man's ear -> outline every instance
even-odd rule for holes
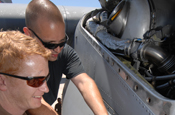
[[[23,30],[26,35],[30,36],[30,31],[27,27],[23,27]]]
[[[6,91],[7,89],[6,80],[7,80],[5,76],[1,75],[0,76],[0,90],[2,91]]]

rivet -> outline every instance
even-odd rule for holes
[[[120,72],[120,68],[119,67],[118,72]]]
[[[136,85],[135,84],[134,90],[137,91],[138,90],[138,86]]]
[[[113,60],[111,65],[114,66],[114,62]]]
[[[108,63],[109,61],[109,57],[108,56],[106,60],[107,60]]]
[[[128,80],[129,77],[127,76],[126,75],[125,80]]]
[[[151,98],[147,98],[146,101],[148,103],[152,102],[151,101]]]
[[[104,53],[102,53],[103,58],[104,57]]]

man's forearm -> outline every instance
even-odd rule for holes
[[[83,73],[84,74],[80,74],[80,76],[77,76],[74,78],[72,80],[80,91],[83,97],[88,105],[94,113],[96,115],[108,115],[106,108],[104,104],[100,93],[98,89],[96,84],[95,84],[94,80],[89,77],[88,75]],[[81,79],[79,82],[78,80],[80,79],[83,78],[82,82]]]
[[[88,90],[90,90],[82,93],[82,94],[86,102],[93,111],[95,115],[107,115],[107,111],[104,104],[100,93],[95,83],[93,83],[91,84],[87,86],[86,86],[86,90]],[[85,92],[92,92],[87,94],[88,93]],[[87,87],[89,87],[89,89],[87,89]]]
[[[32,115],[58,115],[56,111],[46,102],[44,100],[43,98],[41,102],[42,104],[39,108],[27,110],[27,112],[26,110],[27,114]]]

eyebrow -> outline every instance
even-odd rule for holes
[[[59,43],[64,42],[66,41],[66,36],[67,38],[66,34],[64,38],[60,40],[61,42]]]
[[[67,35],[65,34],[64,38],[61,39],[58,43],[58,44],[66,41],[67,39]],[[47,43],[52,43],[57,41],[50,41]]]
[[[58,44],[66,41],[66,34],[65,37],[59,41]],[[51,43],[52,44],[53,43],[58,43],[56,41],[50,41],[46,43]]]

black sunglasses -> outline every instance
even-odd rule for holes
[[[45,82],[43,81],[48,81],[50,77],[50,76],[49,72],[47,76],[42,76],[30,77],[26,77],[14,75],[5,73],[1,73],[0,71],[0,74],[6,75],[12,77],[21,79],[26,80],[27,80],[27,85],[31,86],[32,87],[39,87]]]
[[[69,38],[66,33],[65,36],[65,41],[61,43],[57,44],[55,44],[47,42],[42,41],[42,40],[32,29],[28,28],[31,32],[32,31],[35,36],[41,41],[44,46],[45,47],[49,49],[54,49],[58,47],[59,45],[60,48],[64,46],[67,42]]]

